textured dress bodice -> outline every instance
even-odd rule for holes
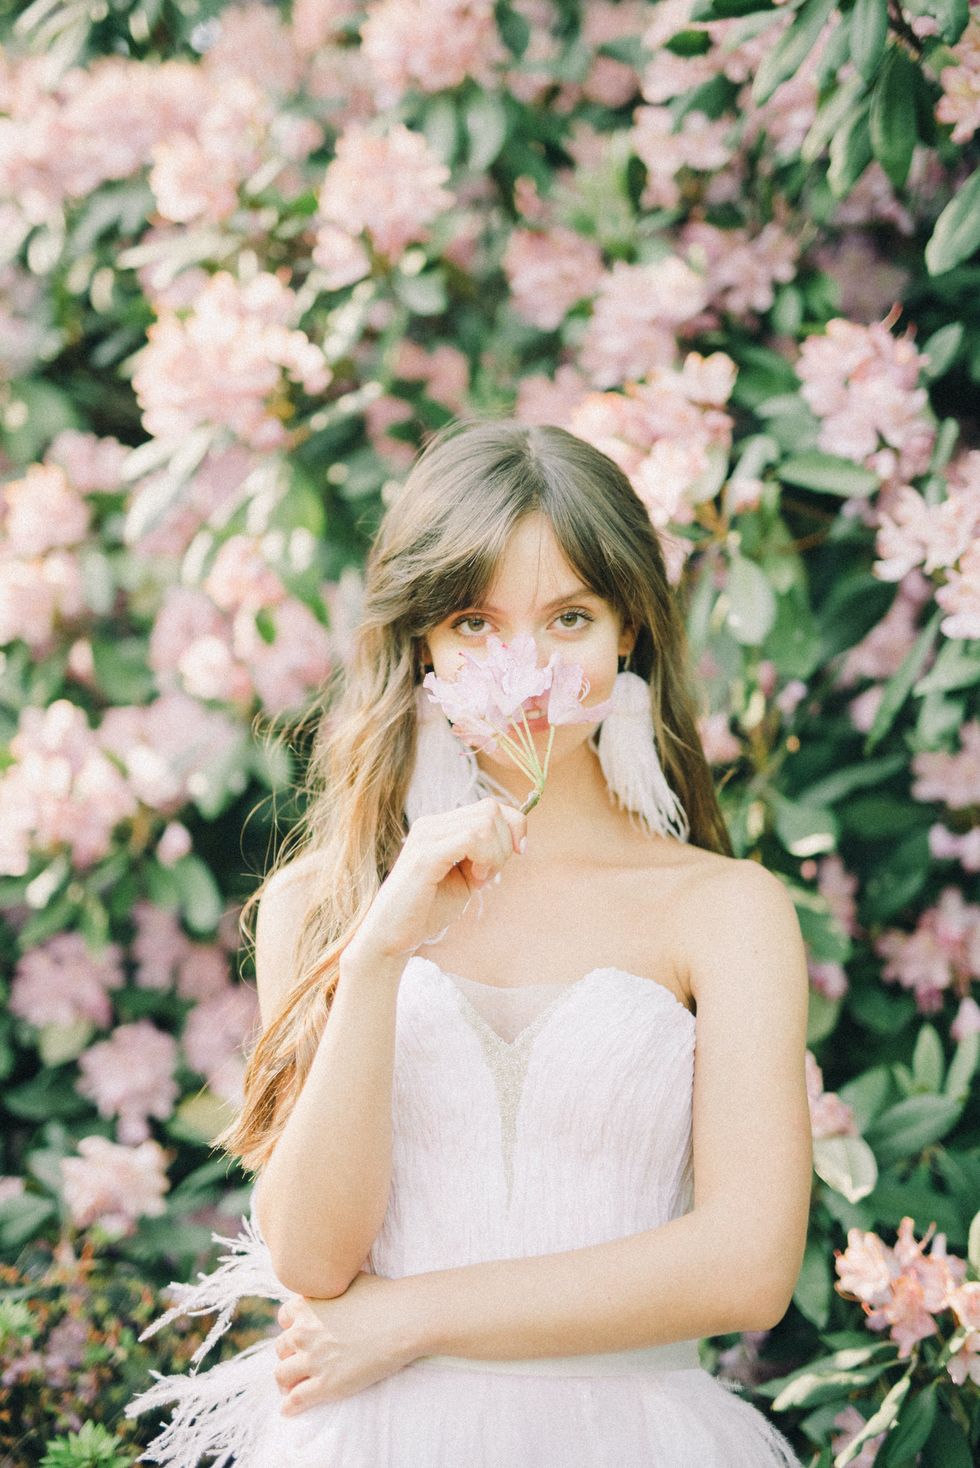
[[[692,1106],[697,1021],[667,986],[612,966],[597,966],[569,985],[532,980],[513,989],[472,981],[418,954],[404,965],[397,998],[392,1104],[392,1170],[388,1207],[364,1268],[383,1277],[399,1277],[485,1261],[570,1251],[656,1228],[690,1210],[693,1201]],[[143,1459],[177,1468],[197,1468],[202,1453],[214,1454],[214,1468],[273,1468],[531,1468],[801,1468],[789,1444],[763,1414],[698,1365],[696,1341],[600,1356],[509,1362],[426,1356],[359,1392],[287,1418],[280,1416],[273,1338],[197,1375],[165,1377],[127,1406],[128,1416],[174,1399],[174,1416]],[[289,1296],[275,1276],[253,1214],[223,1267],[186,1291],[183,1303],[150,1329],[185,1309],[226,1306],[238,1295]]]

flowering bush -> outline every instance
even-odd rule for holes
[[[975,1111],[968,1109],[980,1045],[980,910],[969,883],[980,868],[980,450],[973,402],[980,375],[980,14],[945,0],[495,0],[300,0],[110,4],[8,8],[0,19],[0,903],[6,1004],[0,1024],[0,1248],[8,1258],[59,1238],[138,1268],[156,1286],[191,1274],[210,1243],[202,1209],[240,1207],[245,1192],[207,1148],[240,1096],[242,1056],[256,1021],[253,984],[237,953],[236,914],[267,849],[273,800],[305,757],[304,733],[278,740],[345,658],[360,602],[360,565],[378,513],[425,435],[456,415],[504,414],[567,426],[615,458],[650,511],[685,611],[702,697],[700,726],[738,854],[760,859],[787,882],[807,943],[811,981],[808,1076],[816,1164],[810,1237],[792,1308],[776,1330],[719,1343],[717,1367],[768,1398],[812,1463],[967,1468],[979,1449],[976,1294],[980,1271]],[[50,1387],[45,1429],[76,1430],[67,1391]]]

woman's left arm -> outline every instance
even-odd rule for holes
[[[547,1255],[484,1262],[380,1281],[397,1365],[424,1355],[445,1353],[485,1360],[614,1351],[775,1325],[789,1307],[806,1243],[812,1175],[812,1136],[804,1066],[809,986],[804,947],[792,900],[780,879],[752,861],[743,859],[700,881],[683,921],[690,952],[690,980],[697,1004],[692,1126],[694,1195],[692,1211],[656,1228],[600,1244]],[[294,1407],[322,1398],[313,1379],[296,1380]],[[325,1321],[347,1295],[315,1306]]]

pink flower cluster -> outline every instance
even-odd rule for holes
[[[690,260],[699,263],[703,260],[710,301],[724,312],[739,317],[768,310],[773,305],[775,284],[790,282],[795,277],[800,243],[773,221],[754,234],[744,229],[721,229],[704,221],[692,220],[683,228],[681,238]]]
[[[676,359],[678,329],[695,321],[708,302],[707,280],[675,255],[644,265],[629,265],[618,261],[599,283],[594,308],[579,353],[580,366],[596,387],[614,387],[624,382],[646,378],[653,369],[671,367]]]
[[[556,224],[544,232],[518,228],[511,233],[502,262],[511,293],[511,305],[518,315],[545,332],[556,330],[576,303],[593,296],[603,280],[602,254],[597,245],[577,231]]]
[[[68,1026],[84,1020],[104,1030],[113,1022],[110,992],[121,987],[124,981],[121,950],[117,944],[109,943],[100,952],[92,952],[80,932],[62,932],[22,955],[16,962],[9,1002],[10,1011],[39,1028],[54,1024]]]
[[[163,814],[172,814],[207,789],[209,772],[219,767],[242,742],[242,729],[221,711],[204,708],[198,701],[180,692],[169,692],[145,706],[117,706],[107,710],[97,735],[101,746],[115,757],[125,770],[130,788],[142,804]]]
[[[369,273],[371,262],[361,236],[367,234],[372,249],[390,264],[396,264],[409,244],[427,241],[431,223],[453,205],[455,196],[445,188],[451,172],[432,150],[425,138],[398,122],[381,134],[367,125],[351,124],[337,140],[334,157],[325,171],[319,195],[316,243],[312,258],[327,274],[328,289],[339,288]]]
[[[428,0],[378,0],[369,7],[361,32],[361,47],[374,78],[377,107],[390,108],[408,91],[432,92],[455,87],[470,78],[485,88],[493,82],[495,70],[506,57],[497,29],[493,0],[442,0],[435,12]]]
[[[963,809],[980,804],[980,719],[974,718],[960,728],[960,750],[952,753],[944,751],[921,751],[912,757],[912,770],[915,777],[912,787],[912,795],[916,800],[941,802],[953,809]]]
[[[79,1093],[94,1101],[100,1115],[105,1118],[116,1117],[119,1141],[127,1144],[139,1143],[150,1136],[149,1116],[165,1121],[172,1115],[179,1090],[174,1075],[178,1052],[177,1041],[146,1018],[115,1027],[108,1039],[99,1041],[82,1052],[78,1060],[80,1075],[76,1085]]]
[[[167,1154],[155,1140],[148,1139],[135,1146],[119,1145],[99,1135],[92,1135],[79,1139],[76,1157],[65,1157],[61,1163],[63,1194],[74,1225],[82,1230],[96,1224],[111,1237],[118,1238],[132,1233],[137,1218],[160,1216],[166,1209],[162,1198],[170,1186],[166,1173]]]
[[[927,400],[926,390],[919,385],[919,373],[926,359],[916,350],[909,335],[895,337],[888,328],[888,320],[865,327],[836,317],[828,323],[825,336],[811,335],[802,344],[797,365],[804,400],[820,420],[819,448],[866,465],[888,482],[899,483],[926,471],[934,442],[934,429],[924,416]]]
[[[849,1103],[844,1102],[837,1093],[824,1091],[822,1070],[809,1048],[805,1055],[806,1088],[810,1113],[812,1134],[815,1139],[844,1135],[859,1135],[853,1110]]]
[[[190,1066],[204,1076],[211,1091],[221,1099],[237,1106],[242,1102],[247,1048],[253,1036],[259,1017],[255,991],[244,984],[229,985],[198,1003],[186,1019],[181,1039],[183,1051]]]
[[[309,396],[322,393],[332,378],[324,354],[295,324],[303,310],[298,297],[275,275],[260,271],[245,283],[220,270],[200,290],[186,316],[164,305],[157,321],[148,328],[148,343],[140,353],[133,381],[147,433],[175,445],[201,425],[227,429],[249,447],[266,451],[285,444],[289,435],[275,404],[284,375],[298,382]]]
[[[874,940],[875,951],[885,959],[882,978],[914,992],[918,1012],[928,1015],[942,1009],[944,992],[952,986],[962,999],[968,998],[971,981],[980,978],[980,905],[966,902],[959,887],[947,886],[942,891],[936,904],[922,911],[912,934],[898,929],[887,929]]]
[[[735,149],[730,118],[711,119],[703,112],[696,110],[686,111],[678,129],[672,111],[666,106],[643,105],[637,108],[633,116],[634,125],[630,135],[633,151],[647,168],[647,180],[640,202],[645,209],[676,208],[682,198],[678,174],[685,169],[707,173],[724,168],[729,162]]]
[[[31,706],[21,711],[17,732],[8,745],[14,761],[0,776],[0,874],[22,877],[28,870],[31,850],[50,851],[65,847],[77,869],[87,868],[108,852],[115,827],[135,814],[138,800],[130,785],[100,745],[82,710],[65,699],[56,699],[45,711]]]
[[[627,382],[623,392],[589,393],[571,413],[568,428],[610,456],[628,476],[650,512],[651,521],[657,528],[693,522],[696,504],[717,494],[723,480],[731,447],[733,420],[722,408],[730,397],[735,377],[735,364],[724,353],[714,353],[707,357],[690,352],[679,370],[671,367],[653,368],[642,381]]]
[[[23,639],[38,657],[51,653],[59,625],[81,617],[87,609],[79,549],[89,536],[92,511],[85,495],[97,490],[110,491],[117,488],[126,451],[115,439],[99,439],[90,434],[67,431],[59,434],[49,447],[44,463],[31,465],[20,479],[10,480],[0,488],[0,645]]]
[[[859,1301],[871,1330],[889,1330],[890,1338],[899,1345],[899,1359],[907,1359],[917,1341],[939,1334],[936,1316],[950,1309],[959,1323],[969,1327],[968,1335],[959,1350],[950,1359],[946,1367],[954,1381],[961,1385],[968,1373],[980,1385],[980,1282],[966,1282],[966,1262],[955,1255],[947,1255],[945,1234],[936,1232],[929,1255],[924,1249],[936,1226],[932,1223],[921,1241],[914,1238],[914,1220],[907,1215],[900,1221],[896,1245],[888,1247],[876,1233],[851,1227],[846,1250],[835,1250],[836,1289],[842,1296]]]
[[[128,537],[128,542],[135,555],[154,567],[161,557],[180,558],[202,525],[219,530],[248,493],[251,475],[261,462],[260,457],[238,444],[232,444],[223,449],[209,451],[185,485],[176,501],[148,530]],[[130,512],[138,517],[145,499],[152,504],[158,495],[166,470],[148,475],[133,486],[129,502]]]
[[[947,498],[930,503],[914,488],[906,483],[896,488],[881,509],[875,543],[879,559],[874,562],[874,573],[885,580],[899,580],[912,568],[920,565],[927,574],[941,569],[947,572],[946,582],[936,593],[937,602],[949,613],[940,626],[945,635],[953,637],[980,637],[980,451],[972,450],[960,457],[947,469]]]
[[[849,649],[842,662],[836,681],[840,687],[848,687],[861,678],[887,680],[897,671],[921,630],[919,620],[923,606],[932,597],[932,586],[920,572],[915,567],[902,577],[895,598],[884,617],[859,641]]]
[[[304,603],[289,595],[254,538],[237,534],[224,542],[201,588],[174,585],[167,590],[150,636],[149,660],[163,687],[182,689],[196,698],[225,701],[246,709],[256,695],[268,711],[275,714],[298,705],[328,677],[333,661],[330,633]],[[271,641],[264,636],[257,618],[272,632]]]
[[[957,64],[943,67],[939,78],[943,93],[936,107],[936,117],[940,122],[952,125],[952,142],[961,144],[970,140],[980,125],[980,20],[974,10],[960,39],[951,49]]]

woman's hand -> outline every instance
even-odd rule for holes
[[[280,1360],[273,1374],[284,1398],[281,1408],[282,1415],[295,1415],[315,1404],[347,1397],[401,1369],[421,1353],[408,1343],[409,1332],[400,1321],[395,1299],[397,1287],[391,1279],[360,1271],[343,1294],[331,1299],[310,1299],[299,1295],[282,1305],[276,1319],[285,1327],[274,1348]]]
[[[472,893],[496,879],[506,861],[519,851],[527,829],[527,815],[491,796],[450,810],[418,817],[413,823],[400,852],[344,955],[366,969],[413,952],[443,929],[461,913]]]

